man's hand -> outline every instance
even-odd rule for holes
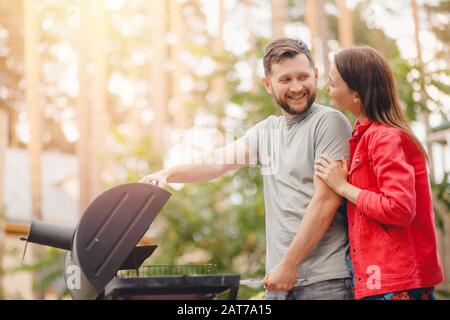
[[[306,258],[318,245],[335,217],[338,208],[341,203],[341,197],[329,188],[326,183],[315,175],[313,180],[315,191],[314,195],[306,210],[297,233],[288,248],[284,254],[280,264],[275,267],[265,278],[263,282],[265,284],[268,291],[288,291],[294,287],[297,280],[297,270]]]
[[[277,265],[273,269],[269,274],[267,274],[263,280],[263,283],[268,291],[288,291],[294,287],[297,281],[297,266],[282,262]]]
[[[158,186],[162,188],[164,188],[167,184],[167,178],[164,172],[162,171],[160,171],[155,173],[144,176],[139,182],[142,183],[146,183]]]

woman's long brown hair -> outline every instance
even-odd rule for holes
[[[362,110],[369,120],[377,122],[400,129],[413,139],[424,155],[427,158],[426,152],[422,145],[411,129],[401,109],[392,71],[386,59],[376,50],[368,46],[360,46],[343,50],[335,55],[335,64],[339,73],[350,89],[356,91],[361,101],[362,106]]]

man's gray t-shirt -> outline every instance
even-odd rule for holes
[[[279,263],[298,230],[306,209],[312,199],[314,192],[313,178],[314,174],[314,161],[320,158],[320,154],[328,154],[338,161],[342,155],[348,159],[349,155],[348,141],[352,131],[350,123],[343,114],[329,107],[313,104],[308,111],[292,119],[288,119],[283,116],[271,116],[257,124],[246,132],[243,138],[249,147],[251,156],[255,157],[263,175],[266,216],[266,271],[269,272]],[[328,230],[318,245],[301,264],[297,272],[298,276],[297,286],[304,286],[322,281],[333,279],[348,278],[350,274],[346,261],[348,253],[348,239],[345,210],[341,207]]]

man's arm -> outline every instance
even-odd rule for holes
[[[245,142],[238,140],[218,149],[211,153],[204,154],[198,164],[186,164],[174,166],[146,176],[141,179],[140,182],[145,183],[157,183],[162,186],[168,183],[189,183],[210,181],[223,175],[227,172],[247,166],[250,162],[249,149]]]
[[[294,238],[284,255],[281,261],[264,279],[264,283],[269,291],[288,291],[294,286],[297,280],[297,268],[304,260],[317,246],[330,226],[341,203],[341,197],[331,189],[319,178],[315,176],[313,181],[315,189],[314,195],[305,212],[304,217]]]

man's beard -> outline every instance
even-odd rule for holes
[[[277,104],[286,112],[291,115],[298,115],[308,111],[313,104],[316,98],[316,94],[315,91],[312,95],[309,91],[306,93],[307,99],[305,108],[301,111],[297,111],[292,108],[286,100],[287,99],[281,99],[274,95],[274,99]]]

